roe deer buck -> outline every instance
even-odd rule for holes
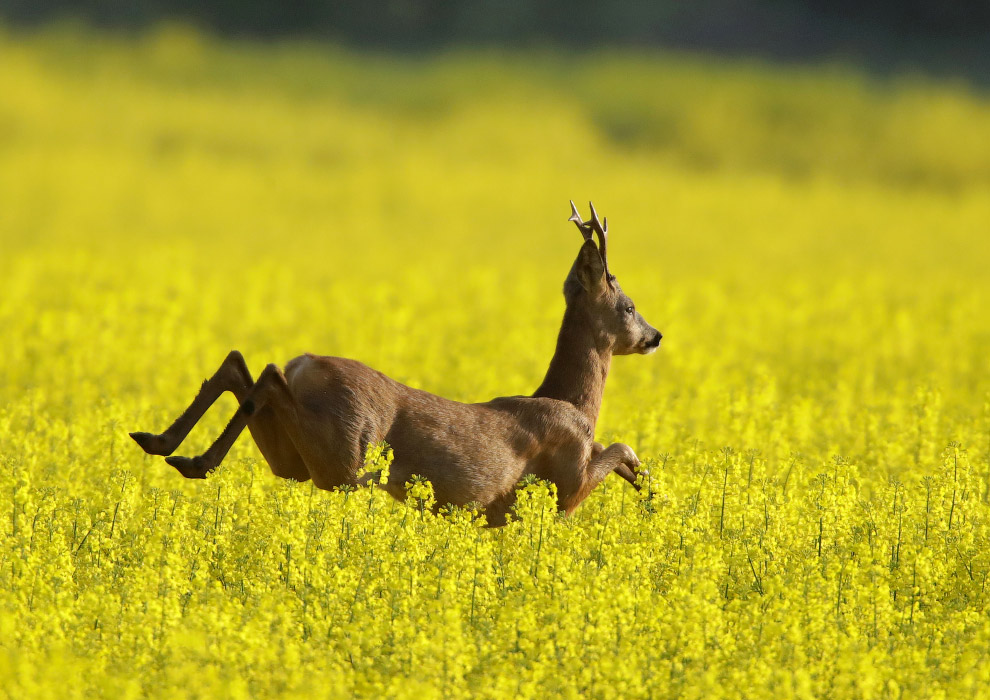
[[[584,223],[572,201],[572,217],[585,240],[564,284],[566,307],[554,355],[542,384],[532,396],[498,397],[486,403],[464,404],[405,386],[355,360],[306,354],[289,361],[284,372],[274,364],[267,365],[255,383],[241,354],[233,350],[186,410],[163,434],[131,433],[131,437],[149,454],[170,456],[220,394],[230,390],[241,404],[224,430],[207,452],[193,458],[173,456],[165,460],[187,478],[201,478],[218,466],[246,425],[275,475],[300,481],[311,479],[318,488],[327,489],[365,482],[375,476],[357,477],[369,444],[385,440],[395,454],[386,490],[399,500],[405,497],[404,484],[414,475],[425,477],[433,484],[437,504],[476,504],[485,510],[489,525],[502,525],[514,499],[514,486],[529,473],[556,484],[559,509],[570,514],[609,473],[614,471],[635,486],[639,460],[628,445],[617,443],[605,448],[593,438],[612,355],[654,352],[663,336],[644,320],[610,274],[606,256],[607,226],[591,206],[591,221]]]

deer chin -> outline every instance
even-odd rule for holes
[[[655,353],[659,348],[659,343],[656,345],[650,345],[644,342],[639,345],[638,349],[638,353],[644,355],[649,355]]]

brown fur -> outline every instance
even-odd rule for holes
[[[223,392],[232,391],[241,405],[219,438],[204,454],[196,457],[167,457],[166,461],[188,478],[202,478],[219,464],[246,426],[275,475],[302,481],[310,479],[322,490],[360,483],[358,474],[368,445],[385,440],[395,453],[386,490],[399,500],[405,497],[404,484],[415,474],[432,482],[438,504],[477,504],[485,510],[490,525],[502,525],[514,499],[514,486],[528,473],[556,483],[559,508],[570,514],[612,470],[634,485],[639,461],[630,446],[618,443],[605,448],[592,439],[613,354],[652,353],[662,336],[643,319],[609,274],[600,248],[587,236],[563,288],[567,305],[554,355],[544,381],[532,397],[500,397],[485,403],[463,404],[406,386],[355,360],[308,354],[292,359],[283,370],[269,363],[255,383],[241,354],[233,350],[186,410],[163,434],[130,433],[149,454],[171,455],[200,418]]]

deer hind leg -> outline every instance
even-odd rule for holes
[[[203,454],[195,457],[174,456],[166,457],[166,462],[188,478],[203,478],[220,464],[243,430],[265,409],[274,409],[269,415],[276,425],[285,425],[279,415],[289,418],[294,409],[284,376],[276,365],[270,363],[262,372],[258,379],[246,392],[237,410],[219,437]],[[299,465],[308,479],[308,472],[297,452],[293,452],[299,461]],[[279,442],[280,447],[289,444],[288,440]]]
[[[232,392],[241,404],[245,400],[255,383],[241,353],[235,350],[230,353],[212,377],[204,382],[199,393],[184,413],[164,432],[158,435],[138,432],[129,434],[149,454],[166,456],[172,454],[213,403],[226,391]],[[271,406],[265,404],[249,418],[247,424],[252,436],[275,475],[300,481],[304,481],[309,478],[309,474],[299,454]],[[197,477],[194,471],[186,476]]]
[[[204,381],[197,395],[187,409],[161,434],[155,434],[143,432],[131,432],[130,436],[149,454],[167,456],[174,452],[205,413],[225,391],[231,391],[240,401],[252,382],[242,355],[237,350],[230,352],[212,377]]]
[[[566,486],[558,496],[558,504],[569,516],[591,492],[609,473],[616,471],[621,476],[635,485],[635,469],[640,463],[634,452],[629,446],[622,443],[615,443],[606,448],[594,451],[595,455],[587,464],[574,483]]]

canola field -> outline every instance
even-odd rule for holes
[[[678,55],[468,51],[391,58],[305,43],[225,43],[174,26],[129,39],[65,28],[29,35],[0,32],[0,698],[244,697],[967,698],[990,695],[990,100],[962,85],[909,77],[872,78],[845,66],[779,67]],[[424,484],[402,505],[375,489],[328,493],[273,477],[246,433],[207,481],[188,481],[129,441],[128,430],[164,430],[233,347],[243,352],[253,372],[306,351],[357,358],[403,382],[466,402],[534,391],[547,367],[563,310],[561,286],[581,240],[568,218],[568,199],[593,200],[610,224],[609,267],[665,341],[656,355],[615,358],[596,437],[631,444],[649,470],[641,492],[610,476],[570,519],[559,516],[546,483],[524,485],[512,524],[489,530],[468,510],[434,515]],[[237,407],[227,395],[190,435],[179,454],[202,452]]]

